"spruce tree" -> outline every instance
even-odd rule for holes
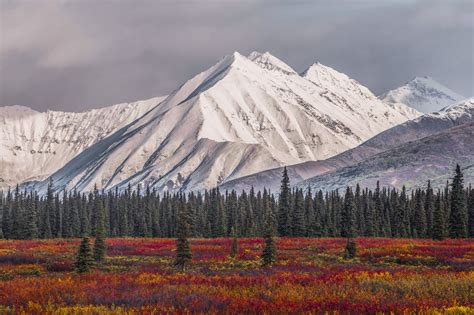
[[[297,237],[302,237],[306,235],[305,217],[304,200],[303,193],[301,189],[295,191],[294,198],[294,205],[292,214],[292,218],[291,225],[292,231],[291,235]]]
[[[308,184],[307,194],[306,192],[305,199],[305,219],[304,223],[306,224],[305,231],[306,229],[306,236],[310,237],[311,235],[312,237],[312,226],[315,221],[315,209],[314,202],[312,194],[311,188]]]
[[[467,212],[465,199],[465,195],[463,185],[463,175],[460,166],[456,165],[455,175],[453,179],[452,185],[451,198],[451,207],[449,223],[449,233],[450,237],[455,238],[462,238],[467,237],[468,233],[467,228]]]
[[[440,192],[438,192],[435,203],[435,205],[433,217],[433,229],[431,233],[433,239],[436,240],[442,240],[445,238],[446,234],[445,213],[443,209]]]
[[[238,253],[238,240],[234,230],[232,230],[232,241],[230,253],[230,257],[233,259],[235,259],[237,257]]]
[[[308,234],[308,236],[316,237],[320,237],[323,236],[322,220],[324,209],[324,201],[322,191],[319,191],[315,197],[314,200],[313,205],[313,209],[314,213],[312,222],[308,222],[310,223]]]
[[[91,267],[92,267],[94,262],[91,251],[89,240],[87,237],[84,237],[79,247],[76,258],[76,261],[74,265],[75,269],[78,273],[82,273],[90,271]]]
[[[417,237],[422,238],[426,237],[427,225],[427,220],[423,202],[422,198],[422,194],[420,189],[417,189],[415,195],[415,205],[413,219],[414,217],[414,227],[416,231],[416,235]]]
[[[4,206],[3,205],[2,220],[2,228],[3,236],[6,240],[11,238],[11,229],[12,225],[11,214],[10,206],[11,200],[11,194],[10,189],[7,194],[6,202]]]
[[[347,238],[347,242],[346,244],[344,258],[347,259],[352,259],[356,257],[357,255],[357,248],[355,240],[351,238]]]
[[[52,238],[51,215],[54,211],[54,191],[53,180],[50,176],[49,183],[47,189],[46,201],[45,205],[41,214],[40,234],[42,238]]]
[[[106,236],[105,225],[105,213],[101,198],[97,192],[94,198],[94,207],[96,216],[95,225],[96,223],[95,230],[95,239],[93,252],[95,261],[100,262],[105,258],[106,252],[106,245],[105,240]]]
[[[360,185],[357,182],[354,198],[354,208],[356,216],[355,217],[355,225],[354,230],[355,234],[360,235],[365,232],[365,225],[366,221],[363,209],[361,193]]]
[[[405,237],[406,235],[405,230],[406,232],[405,223],[405,214],[406,202],[405,193],[404,189],[399,197],[397,192],[393,189],[391,192],[391,198],[390,202],[393,209],[392,222],[392,237]]]
[[[12,217],[11,238],[16,239],[24,239],[26,238],[24,234],[25,232],[24,224],[25,222],[24,214],[25,212],[23,208],[23,198],[19,191],[19,186],[17,185],[15,190],[14,197],[12,205]]]
[[[34,239],[38,237],[37,217],[37,213],[35,207],[33,203],[31,203],[26,210],[26,216],[25,229],[24,236],[25,234],[25,239]]]
[[[79,222],[81,222],[79,214],[79,197],[77,196],[77,192],[73,192],[75,193],[72,195],[70,193],[70,201],[69,205],[71,208],[69,212],[68,223],[67,221],[68,229],[68,231],[72,234],[69,236],[74,237],[80,235],[81,223]]]
[[[282,178],[279,199],[278,224],[278,232],[280,236],[289,236],[291,233],[291,218],[290,214],[291,204],[291,193],[290,188],[289,179],[286,166],[285,166],[282,174]]]
[[[175,259],[174,265],[182,271],[184,272],[189,264],[190,264],[192,259],[192,255],[188,238],[188,230],[189,232],[187,213],[184,208],[180,208],[178,213],[177,240],[176,258]]]
[[[350,187],[347,187],[346,192],[344,199],[344,205],[342,209],[341,218],[341,237],[346,237],[350,238],[354,236],[354,196]]]
[[[470,238],[474,238],[474,188],[470,188],[469,190],[468,201],[468,237]]]
[[[274,220],[270,211],[266,216],[266,220],[264,238],[264,247],[262,252],[261,261],[261,267],[268,267],[272,265],[272,264],[276,262],[276,251],[277,251],[275,242],[273,237],[274,233],[274,228],[273,224]]]
[[[367,236],[371,237],[375,236],[374,215],[374,209],[373,202],[368,198],[365,203],[364,206],[366,222],[365,225],[365,231],[364,235]]]
[[[432,182],[428,181],[426,192],[424,207],[425,209],[427,224],[427,228],[426,235],[427,237],[431,237],[431,235],[433,227],[433,218],[434,214],[433,203],[433,190],[431,187],[431,183]]]
[[[380,221],[380,217],[383,211],[382,206],[383,208],[382,199],[382,198],[380,190],[380,184],[377,180],[376,187],[373,197],[374,196],[373,217],[373,224],[374,230],[373,232],[374,236],[378,236],[381,234]],[[393,229],[392,232],[393,234]]]

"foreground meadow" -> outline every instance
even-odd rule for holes
[[[326,311],[345,313],[435,313],[474,314],[474,240],[447,240],[439,242],[414,239],[357,238],[358,257],[351,260],[343,260],[345,239],[285,238],[277,239],[278,261],[272,268],[260,269],[259,257],[263,244],[262,238],[239,239],[239,254],[235,260],[229,258],[231,239],[192,239],[193,267],[185,273],[177,272],[172,266],[175,244],[173,239],[148,239],[118,238],[107,240],[108,248],[106,262],[88,274],[76,274],[72,269],[79,240],[13,241],[0,241],[0,313],[29,314],[52,313],[68,314],[111,313],[117,314],[184,313],[316,313]]]

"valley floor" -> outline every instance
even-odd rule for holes
[[[108,314],[203,313],[319,313],[324,311],[346,313],[437,313],[474,314],[474,239],[437,241],[414,239],[357,238],[358,257],[351,260],[342,259],[346,240],[326,238],[277,238],[278,261],[272,268],[260,269],[259,257],[264,243],[260,238],[239,239],[239,255],[234,261],[228,257],[232,239],[192,239],[193,266],[184,273],[176,271],[173,267],[175,239],[150,239],[117,238],[107,240],[108,248],[106,262],[90,273],[79,275],[72,271],[79,240],[0,241],[0,313],[49,314]]]

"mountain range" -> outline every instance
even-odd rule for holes
[[[347,167],[411,141],[416,141],[472,120],[472,100],[447,107],[438,113],[422,115],[417,109],[435,108],[441,104],[449,106],[462,97],[430,79],[414,79],[420,84],[410,84],[386,93],[378,98],[368,89],[346,75],[319,63],[313,64],[300,74],[282,61],[269,53],[254,52],[246,57],[238,53],[226,56],[214,65],[190,79],[167,96],[128,104],[121,104],[82,113],[49,112],[41,113],[19,106],[0,107],[0,183],[5,187],[21,183],[44,192],[50,175],[57,190],[69,189],[89,192],[95,185],[106,190],[146,185],[159,191],[179,191],[200,190],[217,186],[229,189],[263,185],[272,188],[278,185],[282,166],[288,165],[294,183],[306,180],[316,187],[319,179],[313,177],[332,171],[342,171],[341,167]],[[341,176],[346,179],[331,183],[331,187],[350,182],[350,176]],[[471,129],[457,129],[453,136]],[[448,102],[446,95],[453,101]]]

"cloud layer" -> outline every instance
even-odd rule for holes
[[[474,5],[472,1],[348,0],[334,2],[324,1],[153,1],[140,0],[104,1],[5,1],[1,2],[0,55],[0,105],[27,105],[39,110],[54,109],[78,111],[122,102],[148,98],[169,93],[184,81],[213,64],[224,55],[237,51],[246,54],[254,50],[269,51],[287,62],[294,68],[301,71],[314,62],[318,61],[348,74],[370,88],[377,94],[400,85],[417,75],[429,75],[456,91],[466,96],[474,95]]]

